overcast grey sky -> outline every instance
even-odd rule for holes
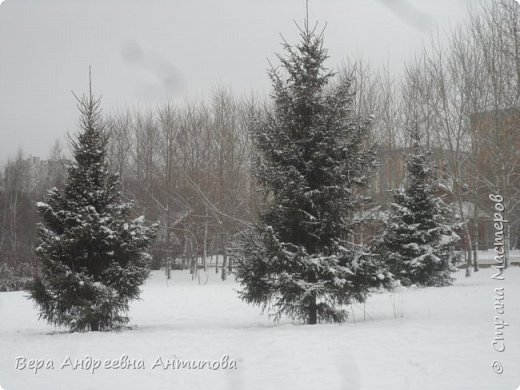
[[[291,42],[297,36],[293,20],[301,21],[305,13],[305,0],[64,0],[5,0],[0,6],[0,163],[15,155],[18,148],[23,148],[25,153],[45,157],[56,138],[76,128],[78,114],[70,90],[81,93],[88,87],[88,66],[93,65],[94,92],[103,95],[103,108],[108,112],[129,106],[155,104],[170,99],[181,100],[187,97],[201,97],[218,83],[230,86],[239,94],[255,91],[268,92],[269,81],[266,75],[267,59],[280,49],[280,32]],[[311,19],[327,22],[326,45],[329,49],[330,65],[338,64],[351,55],[362,55],[373,63],[388,62],[394,71],[399,72],[404,61],[410,58],[432,31],[446,29],[462,20],[466,10],[466,0],[310,0]]]

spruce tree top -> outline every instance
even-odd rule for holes
[[[356,187],[366,186],[368,172],[375,162],[373,149],[366,148],[366,138],[371,119],[357,117],[352,109],[353,96],[348,79],[333,85],[332,78],[335,74],[326,68],[327,52],[323,47],[323,32],[319,33],[307,27],[300,29],[301,41],[295,46],[283,42],[285,56],[278,55],[283,70],[272,68],[269,73],[274,88],[272,96],[274,107],[267,112],[266,119],[258,122],[253,130],[253,142],[257,152],[254,173],[266,195],[274,198],[272,203],[277,205],[261,215],[262,222],[273,227],[282,241],[305,246],[311,253],[323,251],[329,252],[328,247],[334,241],[345,239],[352,226],[346,222],[350,213],[360,205],[361,198],[353,196]]]

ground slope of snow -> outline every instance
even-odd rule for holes
[[[460,271],[456,285],[444,288],[408,289],[401,292],[376,294],[366,303],[364,320],[362,306],[354,308],[354,315],[347,324],[306,326],[286,320],[275,325],[255,307],[251,307],[238,300],[234,289],[238,287],[231,281],[222,282],[211,272],[208,283],[192,281],[185,272],[176,271],[168,287],[161,272],[155,272],[144,288],[143,299],[132,306],[131,314],[133,330],[95,333],[69,333],[57,330],[37,320],[37,313],[21,292],[0,293],[0,386],[6,390],[109,389],[114,388],[168,390],[269,389],[278,390],[355,389],[486,390],[516,389],[520,383],[520,268],[514,267],[507,271],[505,281],[491,280],[492,269],[484,269],[467,280]],[[60,367],[67,357],[81,359],[88,355],[99,360],[120,358],[124,354],[144,361],[145,369],[98,369],[93,374],[87,370]],[[238,362],[235,370],[199,370],[150,368],[157,358],[219,360],[225,353]],[[493,305],[495,287],[505,287],[505,320],[511,325],[504,330],[506,352],[494,352],[491,345],[494,336]],[[16,357],[47,359],[54,361],[54,370],[15,370]],[[504,373],[498,376],[491,368],[491,362],[496,359],[503,363]]]

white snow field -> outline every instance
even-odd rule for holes
[[[221,282],[211,270],[209,283],[200,285],[185,272],[177,271],[167,286],[162,272],[155,272],[144,288],[142,299],[131,306],[131,328],[113,332],[70,333],[52,327],[37,319],[37,312],[22,292],[0,293],[0,388],[7,390],[110,389],[189,390],[248,389],[269,390],[402,389],[437,390],[515,390],[520,384],[520,267],[514,267],[506,271],[504,281],[491,280],[492,269],[484,269],[467,279],[459,272],[453,287],[407,289],[400,292],[377,294],[368,299],[363,320],[363,307],[354,307],[354,315],[345,325],[325,324],[309,326],[286,320],[275,324],[256,307],[248,306],[237,298],[233,281]],[[151,367],[159,356],[166,365],[168,359],[182,359],[219,360],[225,354],[238,363],[236,369],[200,369]],[[495,333],[493,305],[496,287],[504,287],[504,320],[511,325],[503,330],[506,349],[503,353],[493,351],[492,344]],[[67,359],[83,361],[88,369],[87,355],[103,364],[118,360],[125,354],[139,366],[143,360],[144,369],[128,368],[91,370],[61,366]],[[23,359],[16,370],[17,358],[42,359],[55,367],[35,371],[24,367]],[[495,359],[503,365],[503,374],[496,374],[490,366]]]

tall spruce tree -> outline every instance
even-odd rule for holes
[[[417,138],[414,142],[413,151],[406,159],[408,182],[407,189],[396,191],[394,201],[391,205],[383,234],[377,245],[388,269],[400,283],[406,286],[413,284],[425,286],[443,286],[450,285],[453,281],[451,274],[455,269],[454,264],[460,261],[461,253],[459,249],[460,238],[455,231],[457,225],[454,220],[452,211],[438,194],[439,187],[438,180],[433,167],[430,162],[432,158],[430,151],[420,147]]]
[[[74,161],[68,169],[68,177],[63,191],[54,188],[49,191],[47,203],[39,202],[37,208],[42,217],[43,223],[39,224],[36,253],[42,264],[41,274],[30,287],[30,296],[40,308],[40,317],[55,325],[65,326],[73,331],[86,330],[106,330],[128,321],[129,301],[139,297],[140,287],[148,276],[149,256],[146,251],[156,232],[156,226],[146,227],[143,218],[129,219],[132,204],[122,201],[118,177],[109,173],[106,162],[107,146],[107,136],[100,117],[99,99],[95,99],[91,93],[78,99],[78,107],[81,113],[81,130],[76,140],[72,142]]]
[[[309,28],[306,22],[305,28],[300,30],[301,41],[296,47],[284,42],[285,56],[278,55],[283,70],[272,68],[269,74],[274,88],[272,95],[273,103],[253,124],[251,131],[255,151],[254,174],[265,196],[266,206],[260,213],[258,223],[251,229],[240,235],[233,250],[236,267],[235,276],[242,286],[239,296],[247,302],[260,305],[278,319],[283,314],[314,324],[319,320],[339,322],[346,320],[346,312],[341,306],[354,300],[363,301],[372,287],[391,282],[389,278],[366,249],[352,244],[353,212],[361,207],[363,200],[358,191],[366,186],[369,172],[375,161],[373,148],[366,148],[370,119],[356,116],[352,107],[354,94],[351,90],[349,80],[333,80],[334,73],[325,68],[327,53],[323,46],[323,33]]]

